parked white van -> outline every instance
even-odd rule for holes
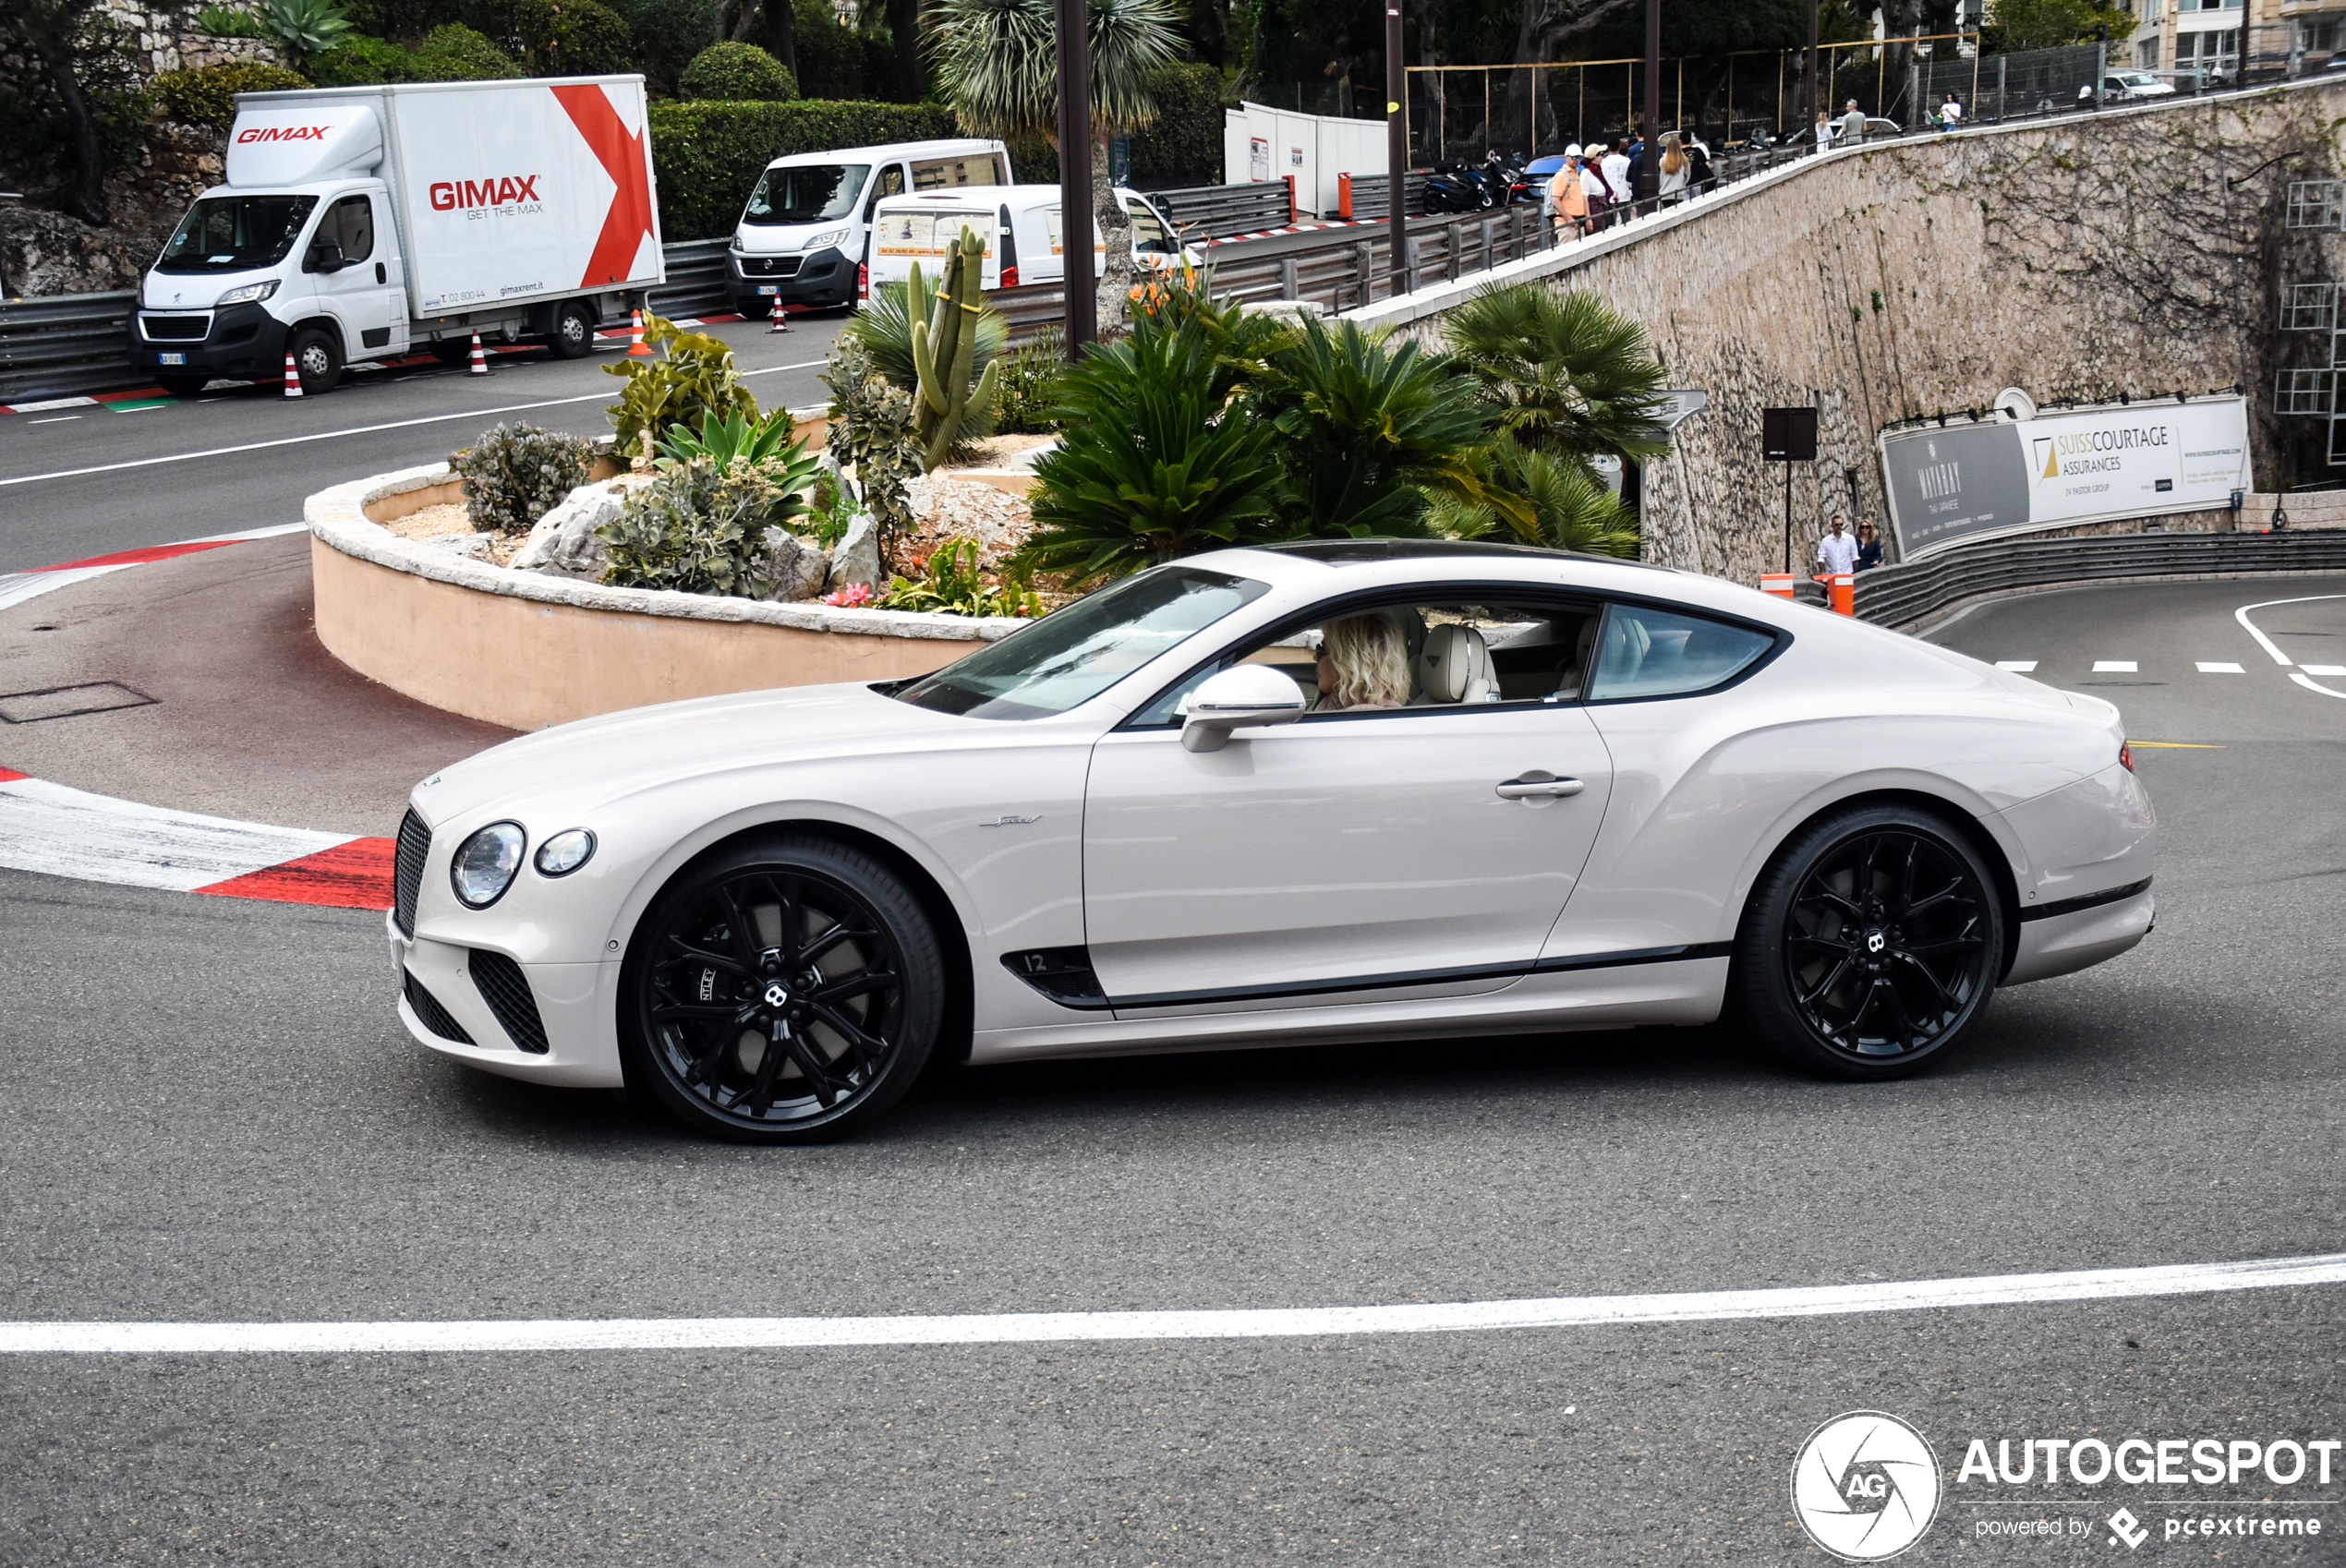
[[[904,280],[916,261],[927,275],[940,272],[951,246],[966,229],[985,235],[987,244],[981,288],[987,290],[1064,280],[1060,189],[1055,185],[937,191],[883,199],[875,209],[869,283]],[[1199,253],[1179,244],[1177,232],[1161,209],[1136,190],[1117,188],[1131,222],[1136,270],[1198,263]],[[1105,273],[1105,244],[1094,235],[1094,275]]]
[[[867,259],[866,241],[876,203],[901,194],[1010,185],[1013,179],[1008,150],[1000,140],[972,139],[872,146],[781,157],[769,163],[747,200],[728,253],[727,287],[735,308],[747,317],[769,315],[776,301],[814,308],[849,305],[858,297],[859,270]]]

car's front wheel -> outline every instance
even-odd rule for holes
[[[1807,828],[1781,850],[1756,886],[1737,937],[1730,991],[1739,1015],[1775,1053],[1795,1064],[1836,1078],[1867,1080],[1905,1077],[1946,1057],[1977,1026],[1991,995],[2003,954],[2003,912],[1986,863],[1963,834],[1931,812],[1882,804],[1840,812]]]
[[[649,908],[630,946],[621,996],[623,1058],[629,1082],[703,1133],[746,1143],[807,1143],[840,1138],[881,1115],[910,1087],[929,1056],[943,1016],[944,971],[937,935],[917,899],[890,870],[854,849],[819,838],[780,835],[732,847],[688,867]]]

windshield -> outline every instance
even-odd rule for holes
[[[1179,253],[1178,245],[1167,235],[1165,228],[1153,209],[1139,204],[1128,207],[1136,253],[1173,255]]]
[[[846,216],[853,211],[871,165],[859,163],[791,166],[767,169],[750,197],[742,220],[746,224],[770,226],[810,223]]]
[[[935,710],[987,718],[1023,719],[1064,713],[1268,590],[1262,582],[1186,567],[1165,565],[1100,590],[916,682],[898,694],[901,700]]]
[[[189,210],[166,245],[154,269],[164,273],[202,273],[235,271],[271,267],[284,259],[302,231],[319,199],[307,195],[234,195],[203,198]]]

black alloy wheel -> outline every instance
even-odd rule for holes
[[[595,329],[593,319],[584,305],[573,300],[560,307],[548,344],[555,357],[567,360],[582,357],[593,350]]]
[[[1737,942],[1731,993],[1746,1019],[1776,1053],[1799,1066],[1845,1080],[1879,1080],[1906,1076],[1943,1058],[1977,1026],[1991,995],[2003,954],[2003,912],[1985,862],[1965,837],[1930,813],[1900,806],[1876,806],[1843,812],[1804,831],[1781,851],[1755,889]]]
[[[622,992],[623,1056],[631,1088],[647,1089],[671,1111],[702,1132],[744,1143],[808,1143],[838,1139],[885,1112],[916,1079],[934,1044],[943,1012],[943,966],[936,935],[915,898],[890,871],[857,850],[821,839],[779,837],[735,847],[687,868],[645,915],[632,944]]]
[[[343,368],[343,359],[333,336],[322,329],[308,328],[294,333],[288,347],[304,395],[320,395],[331,391],[339,381]]]

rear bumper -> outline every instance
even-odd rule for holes
[[[785,278],[745,270],[744,258],[728,255],[725,284],[735,307],[744,317],[769,314],[776,298],[785,304],[824,308],[852,303],[856,296],[856,263],[835,247],[805,256],[794,275]],[[768,259],[749,258],[751,265]]]
[[[2001,983],[2011,985],[2074,972],[2117,957],[2138,944],[2153,926],[2156,904],[2147,881],[2120,896],[2101,902],[2081,900],[2086,907],[2023,913],[2013,963]]]
[[[288,327],[258,304],[231,306],[213,311],[206,336],[200,341],[151,341],[141,329],[141,318],[146,315],[186,314],[132,310],[127,327],[128,357],[133,367],[147,374],[176,376],[207,373],[215,377],[252,380],[279,375],[283,370]]]

